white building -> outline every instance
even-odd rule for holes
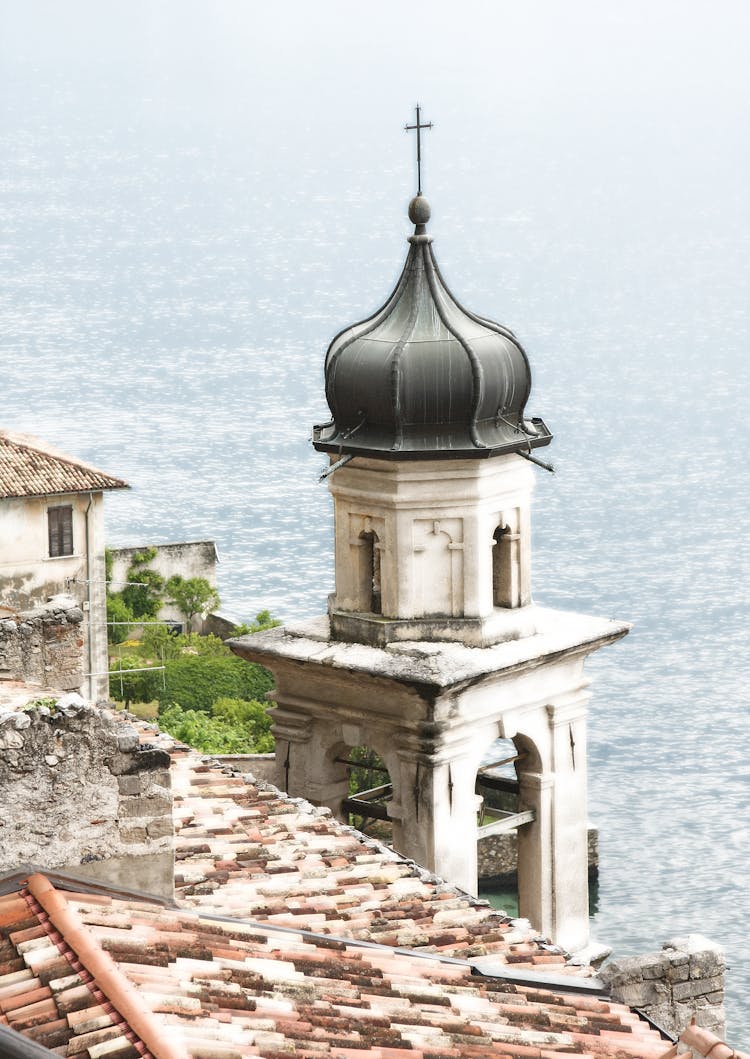
[[[126,483],[77,459],[62,454],[36,438],[0,430],[0,611],[9,614],[27,610],[59,594],[71,595],[81,604],[85,617],[83,624],[84,678],[82,693],[93,702],[108,697],[106,607],[104,556],[103,491],[128,487]]]
[[[410,203],[409,216],[415,226],[404,270],[392,295],[375,315],[342,331],[329,346],[324,377],[332,421],[314,429],[314,447],[332,455],[328,480],[335,512],[335,586],[325,618],[238,639],[232,645],[237,654],[265,665],[275,673],[277,784],[346,818],[351,750],[371,747],[388,766],[386,813],[392,824],[395,848],[473,894],[477,886],[477,819],[486,774],[477,774],[496,740],[512,740],[517,811],[503,814],[489,828],[517,828],[520,912],[538,929],[571,951],[584,947],[588,939],[586,708],[589,697],[583,667],[587,654],[625,635],[627,624],[544,609],[532,602],[530,515],[536,450],[552,440],[545,423],[524,414],[531,384],[529,361],[511,331],[461,307],[443,282],[426,229],[430,208],[421,193]]]

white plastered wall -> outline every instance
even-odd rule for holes
[[[336,588],[332,604],[335,610],[354,613],[369,611],[369,592],[362,575],[361,533],[368,528],[377,534],[381,552],[382,615],[396,619],[417,619],[430,616],[485,618],[493,613],[493,535],[498,525],[510,523],[514,532],[514,556],[519,603],[530,603],[530,502],[534,474],[528,463],[514,454],[489,460],[408,461],[356,460],[332,474],[328,484],[334,500]]]
[[[84,645],[83,671],[87,674],[82,690],[93,702],[108,696],[106,618],[106,596],[104,582],[104,538],[102,492],[0,500],[0,608],[15,612],[31,608],[55,595],[65,593],[77,600],[84,610],[85,618],[83,625]],[[49,558],[48,507],[72,506],[73,555]]]

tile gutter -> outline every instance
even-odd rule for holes
[[[181,1043],[166,1036],[166,1028],[146,1005],[135,987],[119,969],[108,952],[101,948],[75,911],[69,906],[64,896],[42,874],[33,874],[25,882],[29,892],[48,915],[50,920],[90,974],[98,987],[156,1059],[189,1059],[189,1054]]]

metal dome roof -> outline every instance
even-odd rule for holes
[[[432,247],[432,237],[425,232],[431,209],[421,193],[410,202],[409,217],[416,226],[402,273],[392,295],[373,316],[342,331],[332,340],[325,359],[326,396],[333,417],[330,423],[314,427],[313,444],[317,450],[389,459],[478,458],[513,452],[526,453],[551,441],[551,434],[542,420],[523,418],[531,384],[530,365],[522,346],[509,329],[464,309],[451,293],[440,274]]]

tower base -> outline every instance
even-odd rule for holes
[[[328,617],[230,640],[234,653],[272,669],[276,679],[274,721],[278,787],[329,808],[342,819],[349,792],[348,760],[352,748],[364,746],[376,751],[388,769],[393,792],[387,807],[396,849],[453,884],[477,893],[477,772],[489,747],[500,737],[514,741],[519,808],[518,859],[520,912],[542,933],[573,952],[588,942],[586,731],[587,683],[582,667],[587,654],[624,636],[629,625],[534,607],[534,633],[488,647],[429,641],[392,642],[382,647],[334,638]]]

